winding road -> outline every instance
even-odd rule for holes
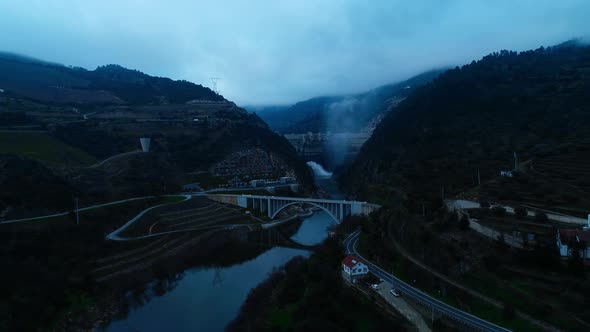
[[[568,215],[560,213],[526,205],[521,205],[527,209],[527,215],[530,217],[535,217],[535,211],[540,211],[545,212],[549,220],[558,222],[575,224],[581,226],[588,225],[588,220],[586,219]],[[481,207],[479,202],[472,201],[466,200],[447,200],[446,202],[448,207],[453,210],[458,209],[472,209]],[[506,205],[498,204],[492,204],[489,208],[497,207],[501,207],[505,209],[507,213],[511,214],[515,214],[514,207]]]
[[[155,235],[150,235],[136,238],[132,238],[120,237],[119,234],[125,230],[137,220],[141,218],[144,214],[153,209],[166,205],[174,203],[164,203],[157,205],[153,206],[142,211],[137,215],[126,223],[117,229],[106,236],[107,239],[115,241],[121,241],[134,240],[153,236]],[[185,200],[179,201],[182,202],[187,201],[193,197],[190,195],[183,195]]]
[[[187,194],[178,194],[176,195],[163,195],[164,197],[169,196],[183,196],[184,200],[177,202],[165,203],[150,207],[140,212],[133,218],[128,221],[123,225],[107,235],[106,238],[113,241],[129,241],[138,240],[172,234],[200,230],[219,229],[232,229],[240,227],[248,227],[251,231],[253,227],[259,227],[266,229],[275,227],[292,220],[297,217],[306,217],[303,215],[299,214],[269,223],[264,223],[259,219],[251,215],[250,217],[260,222],[246,224],[242,223],[238,224],[229,224],[206,226],[195,227],[156,233],[151,232],[153,225],[150,228],[149,234],[135,237],[128,237],[120,236],[120,233],[128,228],[147,213],[153,209],[166,205],[183,202],[191,199],[193,195]],[[0,221],[0,225],[5,224],[34,221],[46,221],[50,218],[64,216],[76,210],[35,217]],[[127,202],[152,198],[156,196],[146,196],[140,197],[132,198],[80,208],[78,211],[84,211],[112,205],[121,204]]]
[[[132,151],[119,154],[112,156],[95,164],[89,167],[91,168],[95,168],[99,167],[108,162],[118,158],[130,155],[145,153],[141,150],[135,150],[137,151]]]
[[[63,216],[67,215],[72,212],[74,212],[77,210],[71,210],[69,211],[35,217],[0,221],[0,224],[5,224],[21,222],[32,221],[41,221],[44,219],[56,217]],[[132,198],[100,204],[89,206],[82,208],[77,209],[79,212],[93,209],[107,206],[119,204],[132,201],[138,200],[142,200],[152,198],[156,196],[145,196],[141,197]],[[163,195],[166,196],[180,196],[178,195]]]
[[[413,287],[391,274],[385,271],[365,258],[356,251],[356,246],[359,237],[360,231],[355,231],[344,240],[344,245],[346,254],[351,254],[363,259],[369,268],[369,271],[378,277],[390,283],[400,290],[404,296],[408,296],[420,303],[429,306],[434,310],[448,317],[480,330],[487,331],[500,331],[505,332],[510,330],[499,326],[458,309],[451,306]]]

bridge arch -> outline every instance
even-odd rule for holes
[[[278,214],[279,213],[287,207],[292,205],[299,204],[308,204],[319,208],[327,213],[332,219],[336,221],[339,225],[342,221],[337,218],[329,209],[323,206],[313,202],[307,202],[295,201],[286,204],[278,208],[270,217],[270,219],[274,219]]]

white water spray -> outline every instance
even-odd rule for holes
[[[328,171],[324,169],[322,165],[313,161],[309,161],[308,163],[307,161],[307,165],[312,168],[313,171],[315,176],[321,178],[328,178],[332,177],[333,173]]]

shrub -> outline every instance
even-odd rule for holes
[[[506,214],[506,210],[504,207],[496,206],[491,209],[493,215],[499,217],[504,217]]]
[[[510,304],[506,303],[505,303],[503,307],[503,318],[507,320],[513,320],[515,317],[515,311],[513,307]]]
[[[461,230],[465,230],[469,229],[470,222],[468,217],[464,215],[463,216],[460,220],[459,225],[459,226]]]
[[[515,216],[519,219],[524,219],[527,215],[527,209],[521,206],[514,208]]]
[[[449,212],[451,213],[448,213],[446,219],[447,217],[447,223],[453,224],[457,222],[459,220],[458,217],[457,213],[453,212]]]
[[[541,211],[537,211],[535,214],[535,220],[540,223],[545,223],[548,221],[548,217],[546,213]]]

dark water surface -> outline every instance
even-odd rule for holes
[[[254,258],[229,267],[215,268],[209,268],[197,267],[186,270],[183,277],[174,289],[159,297],[154,296],[151,300],[142,306],[131,309],[126,319],[112,322],[104,331],[113,332],[122,332],[139,331],[143,332],[160,331],[222,331],[228,323],[236,317],[242,304],[246,299],[250,290],[265,280],[272,270],[284,264],[294,257],[301,255],[305,257],[310,255],[309,251],[280,247],[274,247]],[[301,244],[310,245],[318,244],[327,237],[327,228],[336,222],[325,212],[321,211],[305,219],[296,233],[292,236],[293,240]],[[328,186],[330,194],[335,198],[340,198],[330,179],[324,177],[315,180],[324,187]]]
[[[252,260],[224,268],[195,268],[184,271],[184,277],[173,290],[160,297],[155,297],[145,305],[131,310],[126,320],[114,321],[107,327],[106,331],[142,331],[222,331],[229,322],[236,317],[250,290],[263,281],[274,268],[284,264],[294,257],[300,255],[307,257],[311,253],[307,251],[288,248],[276,247],[263,253]]]
[[[310,217],[305,219],[301,225],[299,229],[291,238],[293,240],[298,243],[306,245],[314,245],[319,243],[326,239],[328,232],[328,228],[336,223],[325,211],[320,211],[315,213]]]

